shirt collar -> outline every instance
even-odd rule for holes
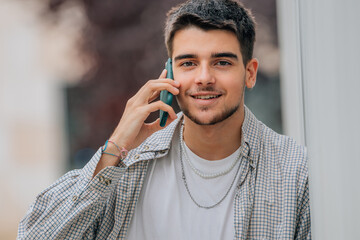
[[[133,149],[137,152],[129,155],[128,157],[134,158],[133,157],[135,153],[135,159],[126,159],[129,164],[142,160],[147,160],[153,158],[155,152],[157,158],[166,155],[171,145],[171,141],[173,137],[175,130],[181,122],[184,114],[180,112],[177,114],[178,118],[172,122],[169,126],[157,132],[156,132],[147,139],[136,149]],[[243,134],[241,140],[242,151],[242,155],[248,160],[251,167],[256,168],[260,145],[260,129],[259,125],[260,123],[248,108],[245,105],[245,113],[244,120],[242,126],[242,132]]]
[[[148,160],[161,157],[167,154],[170,148],[171,144],[172,137],[173,139],[174,132],[177,127],[181,122],[183,114],[184,113],[180,112],[176,115],[178,116],[170,125],[163,129],[156,132],[149,137],[138,147],[130,151],[124,162],[128,166],[129,166],[136,162],[144,160]]]
[[[248,160],[251,167],[256,168],[259,154],[260,146],[261,132],[260,123],[249,109],[245,106],[245,113],[244,120],[242,126],[242,138],[241,138],[242,153],[247,159]]]

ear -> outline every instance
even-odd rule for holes
[[[246,87],[250,89],[254,87],[256,83],[256,79],[258,67],[259,64],[257,59],[255,58],[253,58],[247,63],[246,68],[246,77],[245,81]]]

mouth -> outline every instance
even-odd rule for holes
[[[197,99],[206,100],[218,98],[223,95],[221,94],[197,94],[195,95],[191,95],[192,98]]]

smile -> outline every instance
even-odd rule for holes
[[[203,95],[199,96],[192,96],[193,98],[198,99],[206,99],[204,100],[208,99],[211,99],[220,97],[222,95]]]

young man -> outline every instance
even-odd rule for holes
[[[297,145],[292,139],[277,134],[256,119],[244,105],[244,89],[255,87],[258,62],[252,55],[255,38],[254,21],[248,10],[235,0],[192,0],[173,8],[168,14],[165,31],[165,39],[169,55],[172,59],[175,82],[167,78],[165,69],[158,79],[148,81],[128,103],[119,124],[110,138],[83,169],[69,172],[40,194],[20,224],[18,239],[228,239],[311,239],[307,165],[304,147]],[[177,115],[171,107],[160,101],[154,101],[162,90],[167,90],[176,96],[182,112]],[[143,123],[149,114],[160,109],[169,113],[167,128],[161,129],[158,120],[150,124]]]

